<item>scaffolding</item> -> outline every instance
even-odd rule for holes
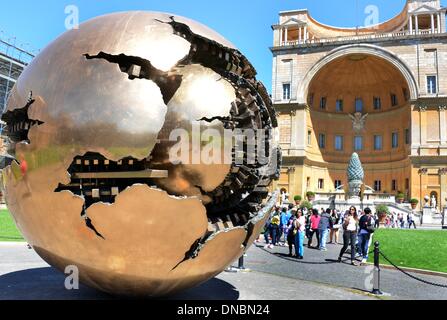
[[[17,45],[16,44],[15,38],[3,39],[0,33],[0,109],[2,114],[6,109],[8,98],[11,90],[24,69],[31,61],[34,57],[34,53],[26,50]],[[0,136],[3,130],[3,122],[0,125]]]

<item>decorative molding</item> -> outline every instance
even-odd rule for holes
[[[426,107],[430,109],[437,109],[441,107],[447,106],[447,97],[445,96],[430,97],[424,96],[420,97],[414,101],[412,101],[413,105],[417,107]]]
[[[409,14],[414,15],[418,15],[429,14],[434,13],[432,14],[438,13],[438,9],[435,8],[427,5],[422,5],[424,6],[419,7],[416,9],[409,12]]]
[[[293,18],[291,18],[278,25],[279,28],[288,27],[300,26],[302,27],[307,26],[307,22],[299,19]]]
[[[447,175],[447,168],[440,168],[438,172],[440,176],[441,175]]]
[[[426,112],[428,107],[425,105],[419,105],[418,108],[419,108],[419,112]]]
[[[418,172],[420,175],[424,175],[428,174],[428,168],[422,168],[421,169],[420,168]]]
[[[440,105],[439,107],[439,111],[444,112],[442,111],[447,111],[447,105]]]

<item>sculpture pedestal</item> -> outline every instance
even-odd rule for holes
[[[431,207],[424,207],[423,210],[422,220],[422,224],[442,224],[442,215],[440,214],[433,213],[433,211]]]
[[[359,205],[361,203],[360,198],[361,197],[355,196],[351,197],[349,197],[347,201],[348,204]]]

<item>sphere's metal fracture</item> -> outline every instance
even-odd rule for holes
[[[64,34],[47,47],[26,69],[15,86],[10,97],[7,111],[2,118],[7,124],[7,133],[11,142],[9,151],[18,160],[3,170],[4,190],[8,206],[21,232],[42,258],[62,271],[69,265],[78,266],[82,283],[115,294],[154,296],[166,295],[199,284],[218,274],[245,251],[260,231],[275,201],[273,196],[262,210],[261,203],[267,196],[271,180],[278,177],[280,152],[273,138],[273,131],[277,126],[276,117],[267,91],[255,77],[255,70],[245,57],[220,35],[193,21],[160,13],[129,12],[108,15],[91,20]],[[234,151],[231,163],[173,163],[169,157],[174,142],[169,140],[173,129],[182,129],[192,137],[196,126],[202,132],[209,129],[222,134],[226,130],[266,129],[264,138],[256,137],[256,143],[267,150],[266,162],[258,156],[248,159],[249,142],[244,140],[242,163],[237,162]],[[196,150],[192,147],[185,151],[190,158],[195,158]]]

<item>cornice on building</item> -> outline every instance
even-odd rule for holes
[[[298,110],[310,109],[309,108],[306,103],[304,104],[296,102],[283,102],[275,103],[274,101],[273,105],[276,111],[279,112],[290,112]]]
[[[433,155],[410,155],[409,158],[412,164],[415,165],[425,165],[423,166],[432,165],[441,165],[445,166],[447,162],[447,156]]]
[[[282,15],[290,14],[301,13],[307,13],[308,11],[308,9],[306,8],[302,9],[290,10],[280,11],[279,14]]]
[[[447,106],[447,95],[439,95],[435,96],[420,96],[417,100],[413,102],[413,104],[416,108],[420,108],[422,107],[426,109],[438,108]]]

